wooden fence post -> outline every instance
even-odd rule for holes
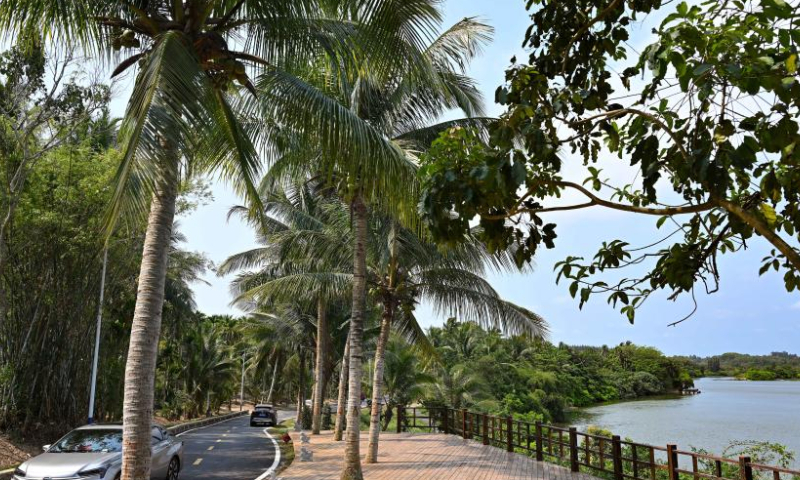
[[[748,456],[739,456],[740,476],[740,480],[753,480],[753,475],[751,463],[751,458]]]
[[[483,439],[483,445],[489,445],[489,428],[488,415],[486,414],[482,414],[483,436],[482,441]]]
[[[511,415],[509,415],[506,420],[507,445],[507,452],[514,452],[513,435],[513,419]]]
[[[467,425],[467,409],[462,409],[462,436],[465,440],[466,439],[468,438]]]
[[[401,433],[403,430],[403,418],[404,408],[402,405],[398,405],[397,408],[397,425],[396,427],[397,433]]]
[[[677,446],[673,444],[668,444],[667,447],[668,471],[669,475],[669,480],[679,480]]]
[[[623,480],[623,465],[622,454],[621,441],[619,435],[613,435],[612,438],[612,460],[614,472],[614,476],[615,480]]]
[[[578,449],[577,430],[574,426],[569,429],[569,444],[570,464],[572,472],[579,472]]]
[[[543,445],[542,424],[539,420],[535,424],[535,431],[536,453],[536,461],[543,461]]]
[[[442,423],[442,429],[444,434],[449,434],[448,421],[449,411],[446,407],[442,409],[443,414]]]

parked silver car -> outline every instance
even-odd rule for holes
[[[28,460],[17,468],[12,479],[17,480],[115,480],[120,478],[122,458],[122,425],[87,425],[71,431],[54,444],[44,446],[44,453]],[[181,469],[183,458],[183,442],[176,439],[159,426],[152,426],[152,456],[151,479],[166,480],[176,480]]]

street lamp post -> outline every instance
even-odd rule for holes
[[[244,389],[245,367],[245,352],[243,352],[242,355],[242,370],[241,377],[240,400],[240,412],[243,411],[244,395]]]
[[[104,298],[104,289],[107,266],[108,248],[107,242],[104,247],[103,262],[99,299],[97,315],[97,323],[96,327],[94,351],[92,373],[91,380],[88,422],[90,424],[94,423],[94,414],[97,376],[102,318],[102,313]]]

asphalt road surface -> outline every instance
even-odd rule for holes
[[[265,435],[263,427],[249,427],[249,417],[244,416],[204,428],[188,432],[180,436],[184,443],[184,463],[179,478],[181,480],[212,480],[216,479],[235,480],[255,480],[271,467],[275,458],[275,444]],[[292,417],[292,412],[278,411],[278,422]]]

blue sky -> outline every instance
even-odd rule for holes
[[[800,354],[800,295],[786,293],[781,277],[774,273],[759,277],[757,272],[761,259],[769,250],[763,240],[756,238],[749,242],[749,250],[721,259],[722,284],[718,293],[709,296],[698,295],[698,313],[688,321],[676,327],[666,327],[669,323],[681,318],[693,309],[689,297],[673,302],[666,300],[666,295],[656,295],[639,311],[636,325],[631,325],[599,296],[595,298],[581,311],[569,296],[566,284],[556,286],[553,264],[569,255],[591,255],[603,241],[622,237],[634,245],[645,245],[660,237],[653,218],[644,218],[620,212],[585,210],[566,214],[553,214],[549,220],[558,224],[558,237],[555,250],[543,251],[537,256],[535,273],[525,275],[492,276],[491,281],[504,297],[533,310],[545,317],[551,325],[551,341],[574,344],[613,345],[628,340],[657,347],[669,354],[715,354],[730,351],[761,353],[785,350]],[[497,115],[501,111],[493,102],[495,88],[502,83],[505,69],[514,54],[523,62],[527,57],[520,47],[529,20],[522,0],[450,0],[446,5],[446,26],[466,16],[479,16],[496,28],[495,41],[474,64],[471,73],[479,81],[487,101],[490,114]],[[215,201],[180,220],[180,229],[188,238],[187,248],[205,253],[212,261],[219,262],[229,255],[253,246],[253,234],[244,226],[234,221],[226,222],[227,209],[239,201],[225,186],[213,185]],[[199,309],[207,313],[237,313],[229,307],[228,279],[215,278],[211,273],[206,278],[212,285],[197,285],[195,290]],[[424,325],[438,325],[444,320],[422,305],[417,314]],[[644,45],[648,41],[649,25],[634,33],[632,42]]]

